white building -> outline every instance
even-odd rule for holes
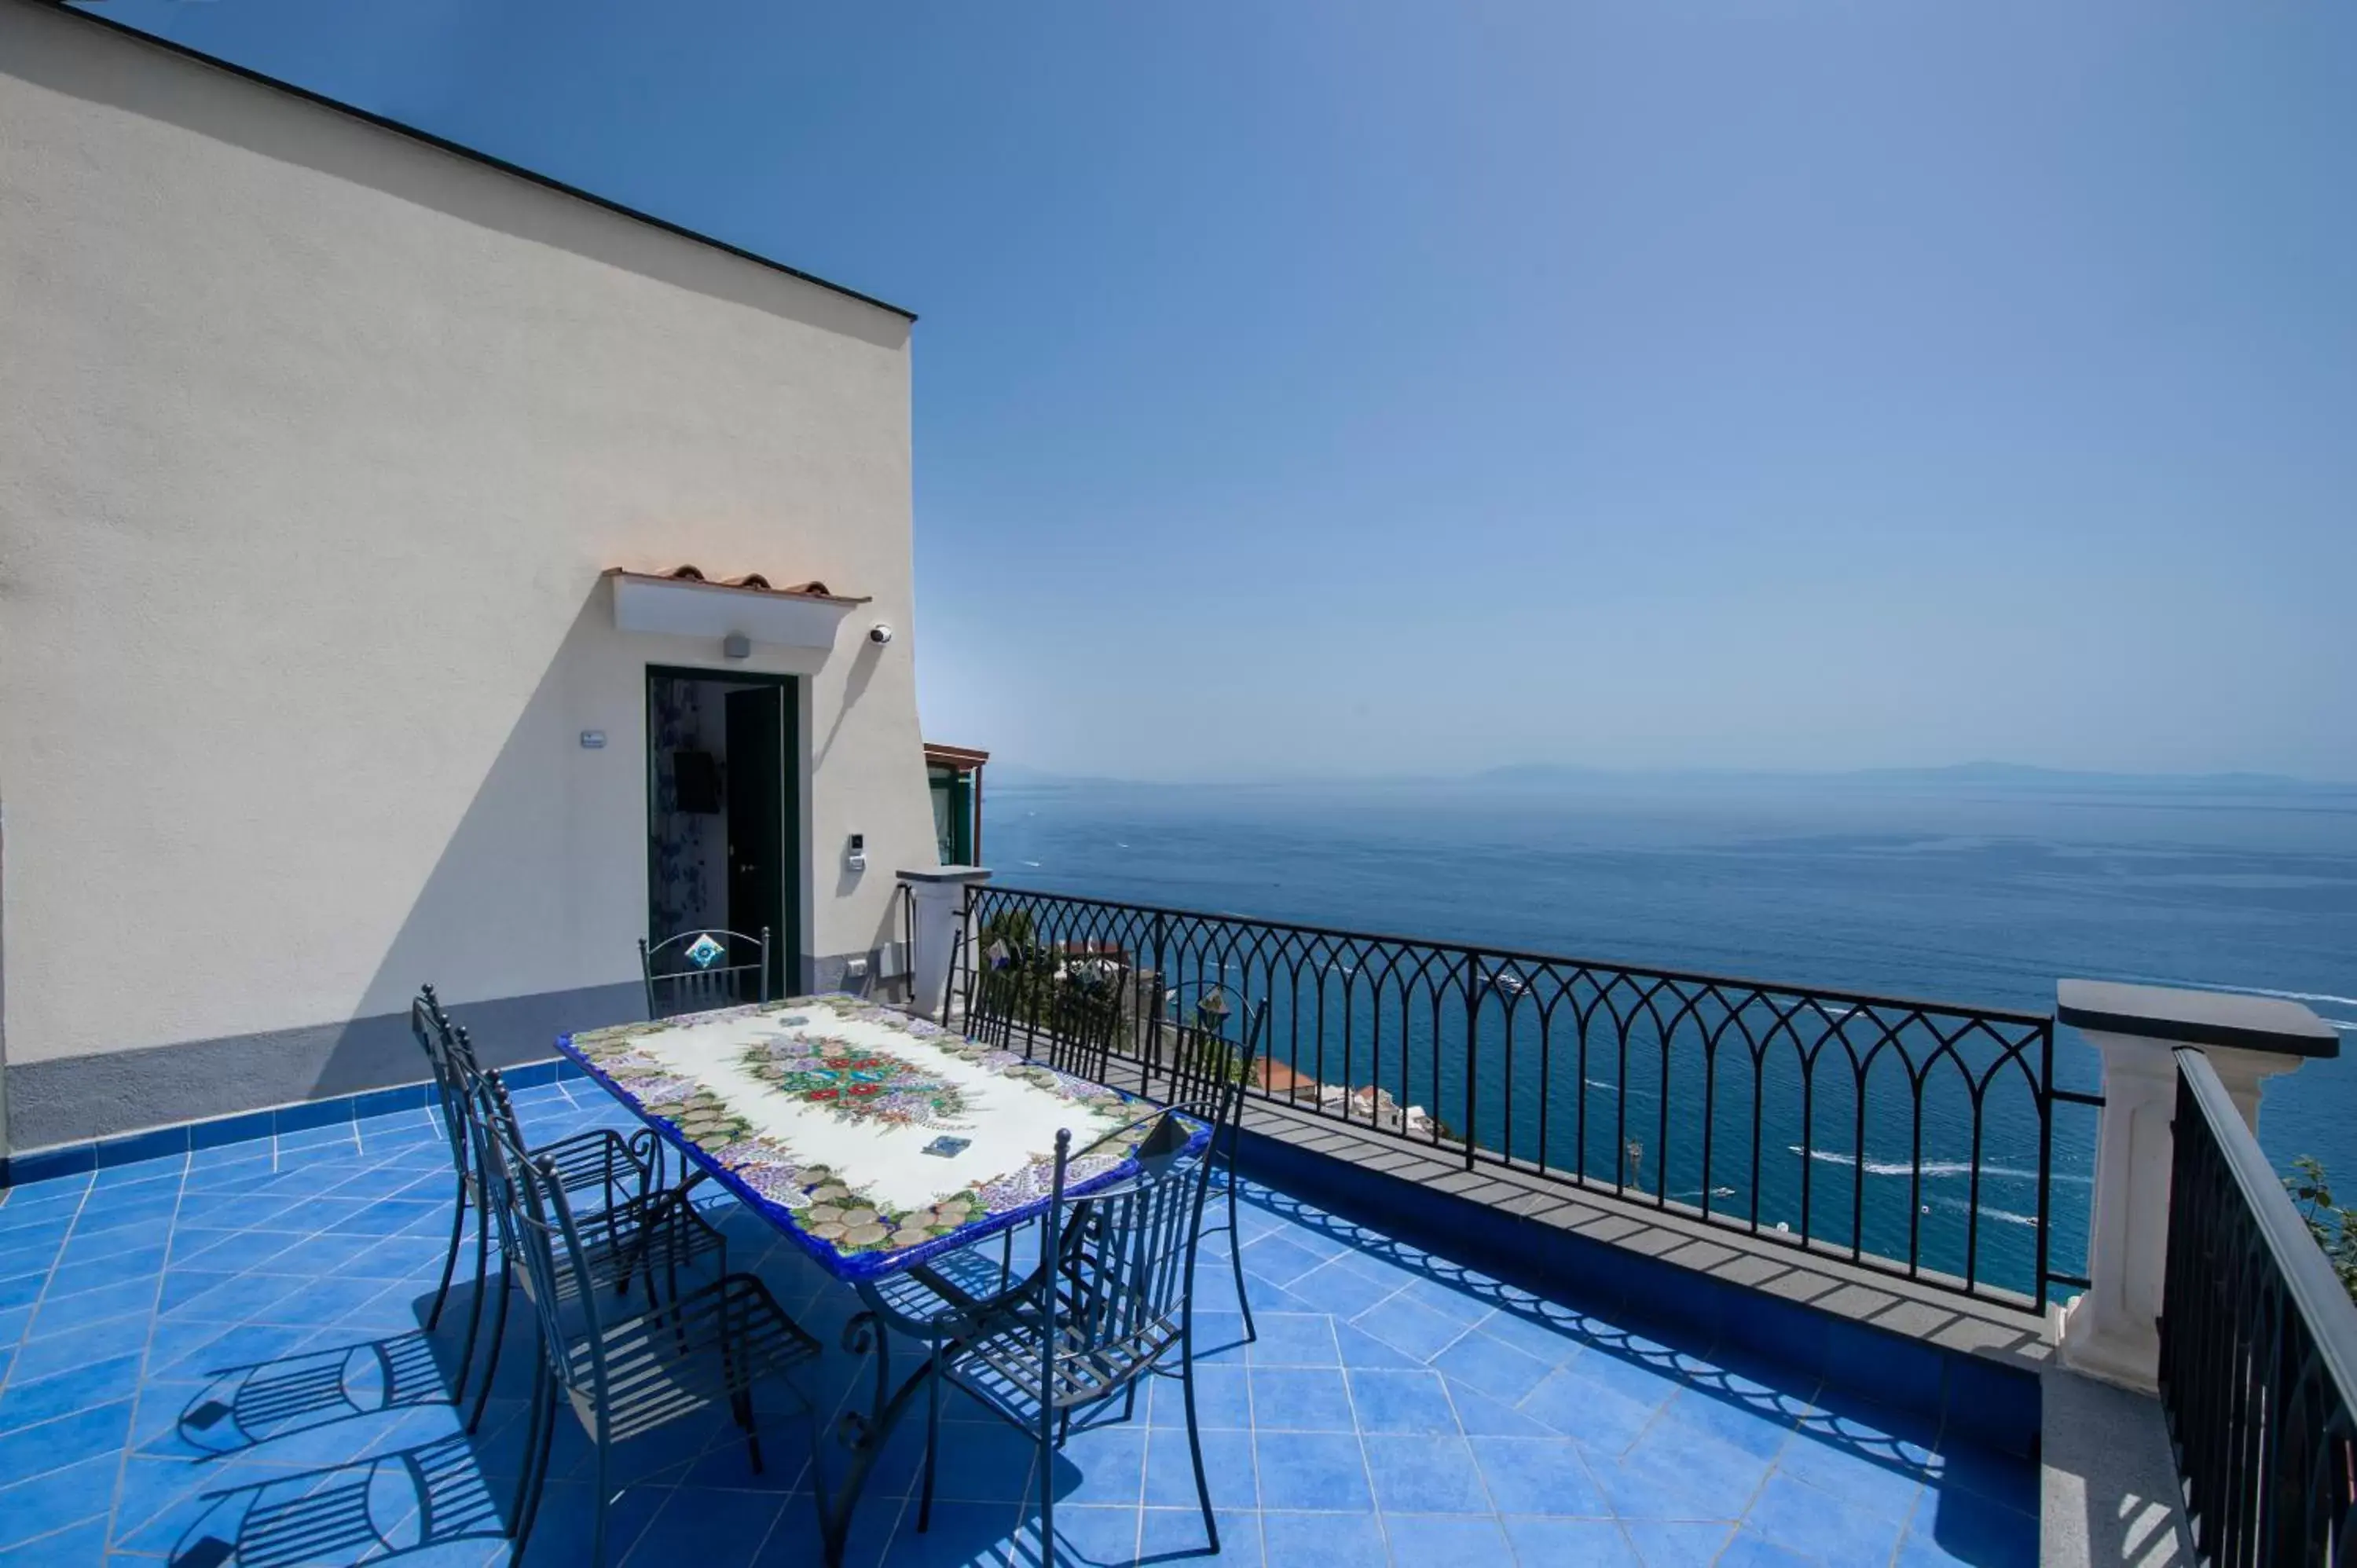
[[[937,860],[912,682],[909,314],[415,134],[47,5],[0,0],[0,1025],[5,1153],[420,1078],[403,1009],[421,982],[435,982],[495,1060],[546,1056],[559,1030],[643,1015],[635,939],[682,923],[773,924],[781,986],[858,985],[899,960],[895,869]],[[715,586],[748,573],[825,595]],[[658,580],[690,563],[706,585]]]

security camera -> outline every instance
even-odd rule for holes
[[[888,624],[879,622],[872,626],[867,632],[867,638],[870,642],[880,646],[890,643],[894,635],[893,628]]]

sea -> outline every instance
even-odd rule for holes
[[[2260,1144],[2281,1170],[2303,1155],[2321,1159],[2357,1203],[2357,789],[2252,778],[2145,779],[1996,769],[1831,777],[1544,773],[1453,780],[1179,785],[1055,779],[993,780],[985,791],[983,854],[999,886],[1827,989],[2050,1014],[2061,977],[2129,981],[2292,999],[2338,1030],[2343,1053],[2271,1081],[2262,1102]],[[2057,1268],[2083,1259],[2095,1113],[2060,1106],[2054,1119],[2052,1237]],[[1969,1161],[1875,1157],[1864,1177],[1882,1216],[1869,1250],[1900,1251],[1890,1192],[1922,1192],[1922,1213],[1963,1209]],[[1980,1190],[1984,1231],[2027,1270],[2036,1203],[2032,1171],[2010,1169]],[[2100,1085],[2093,1051],[2066,1028],[2058,1032],[2056,1081],[2091,1090]],[[1762,1203],[1791,1208],[1794,1177],[1762,1176]],[[1701,1111],[1677,1106],[1690,1132]]]

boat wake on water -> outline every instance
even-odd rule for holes
[[[1906,1161],[1880,1161],[1869,1159],[1862,1166],[1867,1176],[1889,1177],[1919,1174],[1926,1180],[1970,1177],[1975,1166],[1968,1161],[1943,1160],[1925,1161],[1919,1166]],[[1808,1150],[1800,1145],[1787,1145],[1789,1152],[1823,1163],[1855,1167],[1861,1163],[1853,1155],[1827,1150]],[[2036,1170],[1985,1164],[1980,1168],[1982,1176],[2035,1182],[2039,1178]],[[2052,1174],[2052,1181],[2084,1185],[2092,1181],[2091,1176],[2058,1171]]]

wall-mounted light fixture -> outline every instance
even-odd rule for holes
[[[751,640],[745,633],[732,631],[724,638],[722,647],[723,656],[734,660],[748,659],[751,651]]]

